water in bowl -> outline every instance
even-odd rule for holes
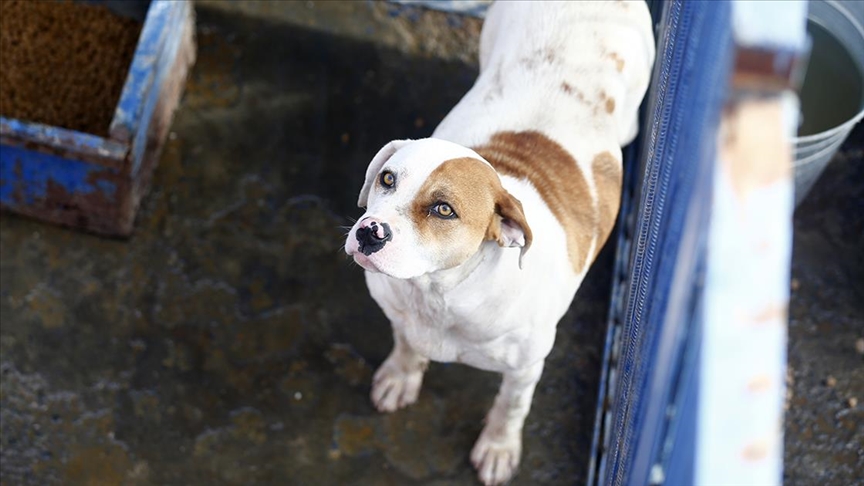
[[[797,136],[813,135],[828,130],[844,123],[855,116],[864,107],[864,78],[859,67],[847,50],[833,35],[822,26],[809,20],[807,28],[813,42],[809,63],[801,91],[801,100],[802,120]]]

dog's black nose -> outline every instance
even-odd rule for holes
[[[365,255],[369,255],[382,249],[388,241],[392,240],[392,233],[390,227],[387,223],[382,223],[372,220],[373,221],[363,222],[356,232],[356,237],[359,244],[359,250]]]

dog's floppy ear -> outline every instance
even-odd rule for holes
[[[530,247],[533,240],[532,232],[526,220],[521,202],[503,188],[496,199],[495,208],[495,213],[486,234],[487,240],[495,240],[502,247],[520,247],[519,265],[521,270],[524,255]]]
[[[376,176],[383,166],[385,162],[391,158],[397,151],[412,140],[393,140],[380,149],[378,153],[374,156],[367,169],[364,184],[361,189],[358,198],[358,207],[362,208],[366,207],[369,193],[375,181]]]

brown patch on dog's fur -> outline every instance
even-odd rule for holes
[[[487,144],[473,149],[490,162],[499,174],[527,180],[533,185],[562,226],[567,237],[568,255],[575,272],[580,273],[586,264],[598,217],[586,179],[573,157],[556,142],[536,131],[500,132],[494,135]],[[616,211],[619,197],[615,197]]]
[[[592,170],[598,197],[597,243],[595,249],[595,256],[603,246],[612,230],[619,210],[622,178],[621,162],[607,150],[593,157]]]
[[[618,53],[613,52],[607,55],[607,56],[616,63],[616,69],[619,73],[622,72],[625,64],[625,61],[618,54]]]
[[[525,251],[531,245],[532,236],[520,203],[501,186],[500,181],[494,170],[481,161],[473,158],[464,157],[445,161],[431,173],[419,190],[412,205],[410,216],[422,240],[439,247],[441,252],[449,254],[444,264],[448,268],[461,264],[477,251],[480,244],[486,240],[496,240],[502,245],[500,216],[513,221],[520,226],[525,234]],[[458,217],[451,219],[443,219],[433,214],[432,207],[443,202],[451,206]]]
[[[530,56],[522,57],[519,61],[520,65],[524,66],[526,69],[531,70],[535,69],[544,64],[549,65],[559,64],[561,61],[554,49],[547,48],[545,49],[535,49]]]
[[[614,98],[609,97],[605,91],[601,90],[599,93],[599,100],[598,104],[594,106],[593,113],[596,117],[600,114],[598,105],[600,105],[602,105],[607,113],[611,114],[614,110],[616,105]]]
[[[579,101],[584,102],[586,101],[584,93],[567,82],[563,81],[561,85],[561,90],[565,93],[569,95],[574,95]]]
[[[503,97],[503,86],[502,67],[502,63],[498,62],[497,66],[494,68],[494,72],[492,80],[492,86],[486,94],[484,101],[488,103],[492,101],[497,98]]]

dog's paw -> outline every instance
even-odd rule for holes
[[[418,398],[422,383],[423,371],[407,372],[400,370],[398,366],[391,364],[388,359],[375,373],[372,386],[371,400],[379,412],[392,412],[416,402]]]
[[[477,472],[480,480],[485,486],[501,485],[509,481],[515,474],[519,464],[521,452],[521,437],[518,433],[514,436],[510,435],[503,435],[495,437],[488,430],[488,424],[477,441],[471,453],[471,461]]]

